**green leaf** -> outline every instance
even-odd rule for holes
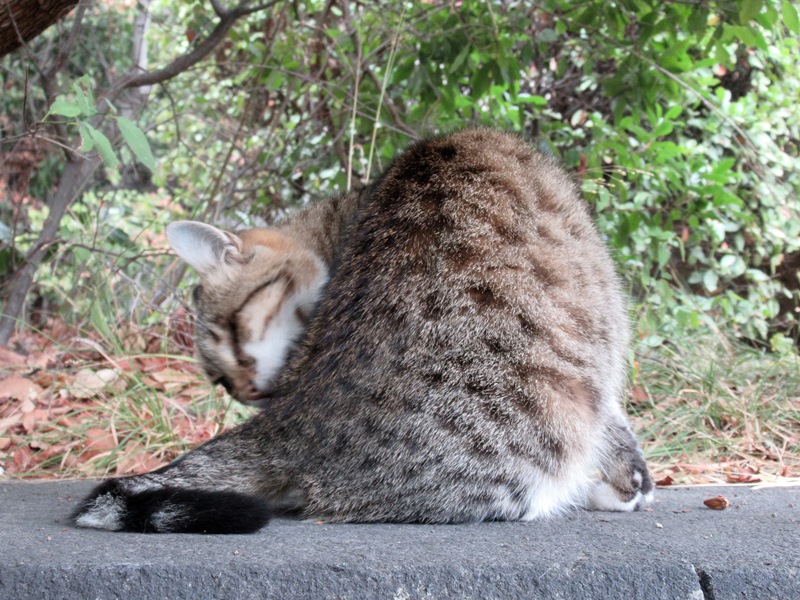
[[[392,83],[398,83],[405,82],[415,69],[414,59],[411,59],[397,65],[392,74]]]
[[[82,146],[81,144],[80,150],[84,152],[90,152],[94,147],[94,141],[91,134],[90,129],[91,126],[86,123],[81,121],[79,124],[79,129],[82,141]]]
[[[720,183],[725,183],[732,178],[731,170],[735,164],[735,160],[732,156],[721,160],[716,164],[708,175],[708,179]]]
[[[682,106],[678,105],[673,105],[667,112],[663,117],[667,120],[671,120],[677,117],[682,111]]]
[[[662,137],[668,135],[673,132],[674,125],[672,121],[666,120],[658,124],[658,125],[653,132],[653,137],[657,138]]]
[[[797,11],[793,4],[790,0],[783,0],[782,5],[782,15],[784,23],[790,31],[796,34],[800,34],[800,22]]]
[[[673,142],[662,141],[652,143],[650,146],[651,151],[653,151],[655,164],[663,164],[673,158],[682,154],[683,152],[682,148]]]
[[[772,351],[779,354],[791,354],[794,348],[794,341],[780,333],[775,333],[769,338],[770,346]]]
[[[99,333],[107,340],[114,339],[110,328],[108,324],[109,320],[108,316],[103,314],[102,308],[100,306],[100,302],[93,302],[90,311],[90,319],[92,324]]]
[[[540,30],[537,40],[546,43],[550,44],[555,43],[558,39],[558,35],[554,29],[548,28]]]
[[[64,96],[58,96],[49,109],[48,114],[58,115],[73,118],[71,117],[76,117],[81,114],[81,108],[76,104],[67,100]]]
[[[542,106],[547,105],[548,102],[546,98],[538,95],[532,95],[525,93],[520,93],[517,97],[517,102],[524,104],[532,104],[538,106]]]
[[[694,6],[688,20],[688,24],[690,32],[700,32],[704,30],[708,27],[708,18],[709,12],[708,8],[701,6]]]
[[[155,171],[156,166],[155,161],[146,137],[140,128],[132,121],[125,117],[118,117],[117,122],[124,141],[132,151],[139,162],[143,164],[152,171]]]
[[[656,335],[650,335],[641,340],[642,344],[647,347],[654,348],[662,345],[665,341],[663,337]]]
[[[593,5],[590,5],[576,16],[574,20],[577,24],[584,25],[594,25],[601,16]]]
[[[273,90],[280,89],[283,83],[284,77],[282,72],[277,69],[272,69],[274,70],[270,70],[264,82],[264,87],[269,90]],[[247,74],[246,70],[244,73]]]
[[[762,27],[768,30],[774,30],[776,24],[779,20],[779,12],[773,5],[767,5],[765,10],[759,14],[756,20]]]
[[[708,292],[713,292],[717,289],[718,281],[718,277],[717,273],[712,270],[707,270],[703,275],[702,281],[704,286]]]
[[[72,87],[76,98],[76,102],[82,114],[87,117],[92,117],[96,113],[92,96],[87,94],[81,84],[86,82],[83,77],[80,81],[73,82]]]
[[[470,53],[472,48],[468,43],[456,57],[450,65],[447,71],[451,74],[455,74],[460,68]]]
[[[753,19],[759,14],[763,5],[763,0],[742,0],[739,10],[739,19],[741,24],[744,24]]]
[[[11,228],[4,224],[5,223],[0,222],[0,241],[10,245],[13,239],[13,232]]]
[[[119,161],[114,153],[110,142],[104,134],[87,123],[85,123],[86,128],[96,147],[97,151],[105,165],[110,168],[115,168],[119,165]]]
[[[666,69],[677,73],[688,71],[692,67],[693,63],[692,57],[688,53],[691,44],[691,40],[676,41],[659,57],[659,64]]]
[[[745,44],[746,46],[753,47],[757,44],[755,36],[748,26],[734,26],[725,24],[725,36],[726,40],[735,39]]]
[[[759,269],[751,268],[746,270],[746,272],[750,280],[754,282],[760,283],[769,281],[769,276],[765,273]]]
[[[472,91],[471,95],[473,99],[477,100],[482,98],[491,85],[490,69],[489,65],[484,65],[473,78],[472,83]]]

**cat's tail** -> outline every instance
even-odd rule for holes
[[[272,513],[269,495],[270,486],[263,481],[264,457],[259,454],[251,422],[223,434],[158,470],[140,475],[107,480],[98,485],[78,506],[71,516],[72,523],[79,527],[143,533],[205,533],[226,534],[251,533],[266,525]]]
[[[136,491],[135,478],[108,480],[100,484],[79,506],[72,515],[73,524],[80,527],[140,533],[184,533],[239,534],[255,532],[269,522],[272,512],[267,501],[257,496],[229,491],[213,491],[164,487]]]

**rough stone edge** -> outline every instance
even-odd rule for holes
[[[299,566],[295,568],[272,568],[260,565],[222,565],[216,569],[149,564],[76,565],[72,567],[51,567],[44,565],[24,564],[0,567],[0,597],[18,600],[42,600],[76,598],[116,599],[169,597],[174,600],[203,600],[207,598],[245,599],[270,597],[303,598],[391,598],[399,600],[422,598],[578,598],[671,599],[706,600],[692,565],[677,562],[673,564],[609,566],[582,564],[571,567],[557,565],[537,574],[533,570],[516,568],[468,570],[458,565],[432,568],[392,567],[366,571],[356,566],[345,565]]]

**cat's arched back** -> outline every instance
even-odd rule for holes
[[[580,506],[626,511],[643,505],[653,485],[621,407],[628,337],[627,309],[611,259],[573,183],[552,160],[536,152],[518,137],[484,129],[472,129],[415,144],[398,158],[370,188],[350,202],[335,225],[317,230],[333,252],[320,251],[295,220],[283,230],[320,261],[329,280],[283,371],[270,382],[270,396],[262,412],[245,425],[210,442],[159,472],[104,484],[79,510],[77,523],[90,526],[113,520],[116,528],[127,528],[125,519],[101,519],[113,510],[122,516],[137,496],[169,489],[256,495],[275,505],[296,508],[304,514],[333,521],[449,522],[488,519],[532,519]],[[275,285],[261,265],[234,241],[233,248],[221,244],[220,264],[237,265],[215,284],[206,276],[218,299],[242,294],[244,287],[266,290]],[[229,494],[214,519],[239,508]],[[238,339],[240,361],[257,361]],[[180,513],[195,514],[190,501],[180,496]],[[253,310],[246,299],[238,310]],[[170,530],[187,530],[177,521]]]

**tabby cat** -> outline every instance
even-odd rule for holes
[[[445,523],[491,519],[530,520],[577,507],[626,511],[642,507],[652,496],[653,483],[621,406],[626,369],[628,326],[625,301],[610,256],[573,184],[559,167],[515,136],[485,129],[471,129],[413,144],[368,188],[307,209],[279,228],[231,234],[195,222],[171,225],[169,239],[176,252],[200,273],[202,283],[196,291],[198,352],[211,379],[225,384],[237,398],[264,407],[256,416],[155,472],[103,482],[78,508],[73,518],[78,526],[142,532],[250,532],[264,526],[272,510],[294,510],[302,516],[332,521]]]

